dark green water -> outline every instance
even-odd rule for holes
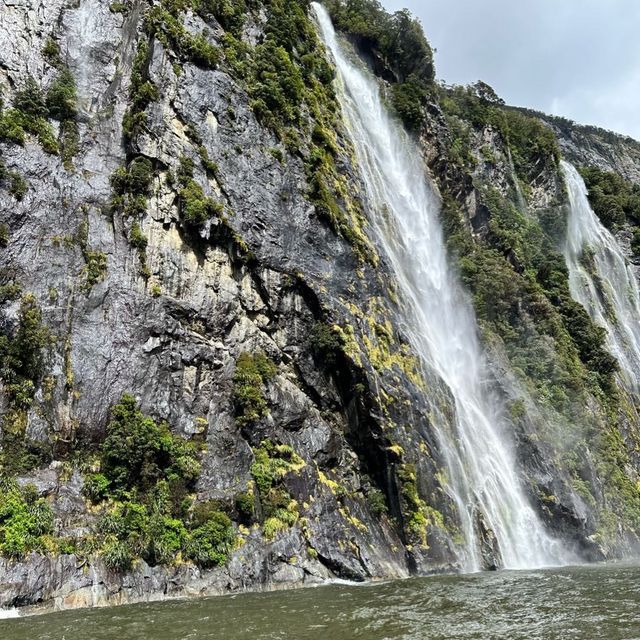
[[[271,639],[302,640],[442,640],[446,639],[565,640],[640,640],[640,566],[596,566],[529,572],[515,572],[426,578],[367,586],[329,586],[296,591],[236,596],[105,609],[75,611],[14,620],[0,620],[0,639],[5,640],[178,640],[188,639],[245,640]]]

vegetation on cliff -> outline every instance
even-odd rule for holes
[[[640,258],[640,185],[629,182],[618,174],[606,171],[594,166],[580,168],[580,172],[588,189],[588,197],[594,211],[604,225],[614,233],[625,227],[632,229],[632,237],[631,248],[636,258]]]
[[[599,499],[601,540],[616,535],[609,523],[612,510],[621,516],[628,527],[636,528],[639,521],[638,494],[627,472],[633,443],[622,437],[626,415],[615,381],[618,364],[605,347],[605,330],[594,325],[584,308],[570,297],[567,267],[559,250],[566,230],[565,198],[558,141],[549,121],[566,131],[572,124],[561,119],[542,118],[535,112],[507,107],[491,87],[482,81],[468,87],[436,85],[428,74],[412,75],[412,69],[403,68],[403,55],[392,55],[398,25],[411,23],[410,15],[388,14],[376,0],[333,0],[327,4],[337,28],[348,35],[371,62],[374,71],[391,83],[388,93],[406,127],[432,138],[443,153],[433,161],[433,169],[444,199],[442,217],[452,257],[457,260],[463,282],[471,292],[484,339],[491,352],[505,354],[525,390],[533,396],[546,421],[523,449],[542,445],[561,469],[569,472],[574,489],[594,505],[602,488],[590,482],[586,456],[595,456],[599,474],[605,479],[605,497]],[[638,252],[638,187],[624,181],[620,176],[589,167],[582,169],[596,214],[614,231],[624,226],[634,228],[633,249]],[[404,47],[413,51],[413,60],[428,60],[428,51],[415,36],[405,38]],[[511,406],[512,418],[519,431],[528,419],[525,405],[517,401]],[[430,111],[444,116],[444,127],[426,111],[427,101],[432,103]],[[597,404],[595,415],[585,407]],[[543,203],[539,203],[541,190],[547,195]],[[408,90],[408,80],[418,83]],[[496,177],[508,184],[494,184]]]
[[[155,105],[167,97],[152,65],[160,43],[175,79],[194,71],[231,76],[265,131],[269,164],[284,167],[306,187],[309,209],[352,246],[354,275],[338,296],[355,321],[352,326],[324,313],[316,297],[309,325],[295,325],[306,344],[274,363],[262,351],[233,352],[226,387],[229,423],[244,439],[244,486],[232,488],[226,500],[211,500],[197,494],[204,448],[200,434],[189,440],[175,434],[168,425],[144,413],[133,396],[126,394],[113,406],[102,442],[30,440],[29,411],[47,411],[55,377],[47,372],[49,348],[56,340],[45,326],[40,305],[3,271],[0,298],[16,311],[1,325],[0,376],[7,406],[2,425],[0,521],[0,554],[18,559],[31,551],[100,556],[112,571],[128,571],[141,559],[153,565],[190,561],[205,569],[224,564],[250,525],[269,542],[296,525],[304,537],[307,506],[296,499],[296,483],[307,463],[266,428],[277,408],[268,405],[281,379],[303,386],[333,434],[322,461],[337,467],[343,459],[342,440],[355,443],[353,469],[372,475],[350,492],[388,525],[408,544],[427,550],[432,530],[447,531],[446,500],[433,487],[446,482],[424,477],[437,457],[426,445],[407,452],[390,437],[413,430],[406,408],[381,385],[368,393],[365,368],[416,389],[429,390],[410,351],[386,313],[388,301],[373,297],[358,310],[346,299],[368,273],[386,286],[374,247],[367,237],[365,216],[351,172],[353,152],[345,134],[333,85],[335,73],[316,34],[306,0],[164,0],[145,4],[122,126],[126,158],[111,176],[112,201],[103,210],[137,253],[145,282],[152,276],[146,261],[148,208],[163,196],[181,241],[204,263],[207,250],[221,238],[243,258],[230,263],[238,282],[258,277],[252,252],[236,231],[219,169],[186,116],[178,124],[185,155],[145,157],[157,137]],[[564,229],[560,151],[553,131],[532,114],[507,108],[489,86],[443,87],[435,84],[432,52],[418,22],[405,10],[388,15],[376,0],[328,0],[336,26],[349,36],[388,83],[387,98],[408,129],[429,139],[439,151],[432,164],[444,201],[442,217],[451,253],[473,301],[488,350],[506,355],[526,394],[509,400],[510,415],[522,439],[521,454],[550,452],[550,462],[569,471],[576,493],[603,512],[602,527],[612,539],[618,514],[625,525],[640,526],[640,493],[628,471],[633,461],[620,421],[623,410],[615,385],[616,363],[604,346],[604,333],[571,298],[566,267],[558,248]],[[45,85],[27,77],[8,107],[0,105],[0,142],[23,145],[33,135],[45,152],[60,155],[69,171],[79,147],[76,85],[53,39],[43,49],[49,75]],[[73,539],[58,539],[50,502],[8,478],[44,466],[54,458],[65,465],[62,474],[82,470],[90,524],[88,531]],[[612,230],[640,224],[639,188],[599,169],[583,169],[595,211]],[[76,243],[84,263],[80,290],[86,295],[107,276],[107,254],[88,246],[87,212],[83,210]],[[28,193],[26,179],[0,161],[0,184],[18,201]],[[320,471],[312,477],[340,495],[339,503],[345,511],[347,490]],[[64,351],[65,392],[70,408],[76,399],[68,352]],[[527,414],[527,395],[536,400],[543,419],[532,427]],[[181,316],[174,337],[183,331],[201,334],[200,317],[188,325]],[[211,344],[201,341],[196,359],[197,377],[217,374],[201,368],[200,356]],[[274,321],[254,309],[246,313],[250,325]],[[0,224],[0,252],[12,241],[9,226]],[[111,3],[111,11],[129,15],[131,2]],[[317,375],[331,380],[330,392],[318,391]],[[357,531],[367,530],[353,515],[342,518]],[[153,313],[165,313],[164,299],[153,299]],[[245,32],[246,24],[264,30],[261,39]],[[274,344],[286,339],[270,329]],[[388,306],[398,303],[391,287]],[[183,315],[197,315],[185,305]],[[376,425],[362,424],[362,414]],[[225,117],[237,118],[230,106]]]

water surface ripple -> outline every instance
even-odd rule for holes
[[[189,601],[166,602],[107,609],[73,611],[28,618],[0,620],[0,637],[4,640],[170,640],[197,639],[236,640],[425,640],[465,639],[500,640],[640,640],[640,568],[636,566],[612,565],[515,572],[484,573],[461,576],[442,576],[363,586],[334,585],[295,591],[240,595]]]

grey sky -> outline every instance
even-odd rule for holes
[[[640,0],[381,0],[390,11],[407,7],[421,20],[431,44],[437,49],[436,60],[438,77],[449,83],[465,84],[481,79],[489,83],[510,104],[530,107],[570,118],[584,124],[592,124],[640,138]]]

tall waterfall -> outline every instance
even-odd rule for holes
[[[444,415],[434,418],[434,426],[447,467],[448,485],[446,489],[457,508],[465,543],[461,559],[466,570],[473,571],[482,568],[477,521],[481,520],[495,533],[504,567],[523,568],[562,563],[564,556],[562,546],[548,535],[524,493],[516,469],[515,457],[503,408],[487,384],[486,363],[478,340],[476,321],[471,307],[448,264],[444,241],[439,222],[439,203],[426,177],[426,169],[418,148],[401,126],[387,114],[375,79],[370,73],[351,61],[338,41],[329,15],[321,5],[313,3],[323,40],[333,55],[338,71],[337,90],[367,192],[371,227],[395,274],[401,294],[406,333],[427,370],[434,371],[450,390],[455,406],[455,425]]]
[[[620,365],[623,382],[629,391],[640,392],[640,293],[633,269],[628,263],[620,246],[614,237],[602,224],[592,209],[588,200],[586,186],[577,169],[564,161],[562,165],[569,193],[570,209],[566,242],[564,252],[570,278],[570,290],[573,298],[584,306],[595,323],[605,328],[607,332],[607,345],[610,353],[616,357]]]

